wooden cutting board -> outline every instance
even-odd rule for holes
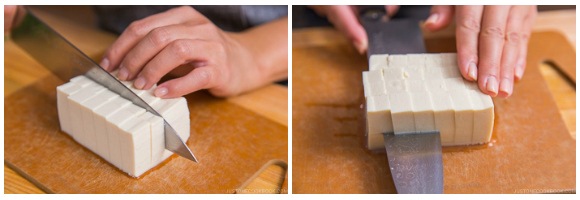
[[[278,162],[287,163],[288,140],[286,119],[277,115],[281,112],[274,106],[270,111],[255,103],[263,102],[267,104],[274,98],[285,102],[286,98],[276,98],[283,95],[274,95],[287,90],[272,85],[238,97],[227,99],[214,98],[206,92],[197,92],[186,96],[190,112],[191,126],[191,136],[187,143],[201,162],[197,163],[175,156],[171,157],[168,161],[137,179],[132,178],[120,171],[77,143],[60,130],[56,109],[55,88],[64,82],[57,79],[35,62],[10,41],[6,41],[5,80],[9,86],[5,86],[4,156],[6,165],[13,169],[46,192],[53,193],[232,193],[251,180],[266,163]],[[55,18],[42,13],[47,21],[92,58],[98,59],[105,49],[114,40],[113,36],[68,23],[64,20]],[[286,168],[279,170],[284,177]],[[286,191],[287,186],[283,185],[282,192]]]
[[[361,72],[367,70],[368,65],[365,56],[359,55],[338,32],[330,29],[306,29],[293,32],[293,108],[292,112],[293,140],[293,193],[396,193],[384,152],[369,152],[365,146],[365,126]],[[540,62],[551,61],[575,83],[575,51],[562,36],[554,32],[539,32],[532,35],[529,47],[529,54],[524,78],[515,84],[514,95],[508,99],[494,98],[496,118],[493,133],[492,143],[487,145],[464,147],[443,147],[444,193],[554,193],[575,191],[576,165],[575,142],[568,133],[554,101],[538,68]],[[453,37],[435,37],[426,39],[426,45],[429,52],[455,52],[455,43]]]

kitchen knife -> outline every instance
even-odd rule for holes
[[[443,172],[440,133],[434,130],[430,132],[408,133],[384,133],[384,141],[391,173],[396,189],[398,193],[443,193]],[[426,51],[421,31],[417,17],[409,19],[388,19],[384,6],[359,6],[359,16],[362,24],[367,33],[368,39],[368,57],[375,54],[396,54],[419,53],[426,53]]]
[[[106,87],[135,104],[145,109],[155,115],[162,117],[164,121],[165,148],[187,159],[197,162],[196,158],[191,151],[178,135],[174,128],[154,109],[143,100],[82,52],[63,37],[39,19],[29,10],[21,9],[27,13],[19,15],[18,23],[11,32],[11,37],[14,42],[63,81],[67,81],[74,77],[82,74]]]

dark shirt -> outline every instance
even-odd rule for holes
[[[281,6],[274,5],[268,6],[257,6],[247,5],[229,6],[225,5],[221,6],[202,5],[204,6],[192,6],[224,31],[238,32],[279,18],[287,16],[288,7],[283,5]],[[104,29],[119,34],[130,24],[134,21],[144,18],[151,15],[165,11],[178,6],[148,6],[139,5],[135,6],[95,6],[94,8],[97,14],[99,26]]]

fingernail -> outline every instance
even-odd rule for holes
[[[496,96],[498,91],[498,83],[495,77],[491,76],[490,75],[487,79],[486,85],[486,89],[489,93],[490,92],[494,94],[491,96]]]
[[[468,66],[468,76],[474,80],[475,82],[477,79],[477,67],[474,62],[470,62]]]
[[[140,77],[136,79],[134,83],[135,88],[139,89],[143,89],[146,83],[145,79],[142,77]]]
[[[128,71],[127,69],[122,67],[119,71],[118,73],[118,77],[120,81],[121,80],[125,81],[127,79],[128,75]]]
[[[365,51],[367,47],[367,43],[364,41],[357,41],[354,43],[355,47],[359,53],[359,54],[363,54]]]
[[[500,87],[500,92],[502,92],[505,97],[507,97],[511,95],[513,91],[513,86],[512,81],[511,81],[507,79],[503,79],[501,82]]]
[[[427,19],[426,24],[432,24],[436,23],[439,17],[439,14],[433,14]]]
[[[159,97],[163,97],[164,96],[168,93],[168,89],[164,87],[159,87],[155,90],[154,94],[155,92],[155,96]]]
[[[100,66],[104,69],[108,71],[109,66],[109,62],[108,58],[104,58],[100,63]]]
[[[518,62],[517,66],[516,64],[515,75],[518,81],[519,80],[523,77],[524,70],[523,69],[523,64],[521,62]]]

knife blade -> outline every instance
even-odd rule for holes
[[[443,193],[443,173],[440,134],[437,130],[431,132],[409,133],[394,134],[396,133],[384,133],[384,141],[391,173],[396,189],[398,193]],[[419,19],[388,19],[384,6],[359,6],[359,13],[360,20],[367,33],[368,39],[368,59],[371,55],[378,54],[396,54],[419,53],[426,53],[426,51],[421,30],[419,26]]]
[[[11,34],[11,39],[19,46],[51,72],[65,82],[76,76],[83,74],[89,78],[109,89],[135,104],[145,109],[155,115],[162,117],[164,121],[164,128],[165,148],[187,159],[197,162],[197,159],[189,148],[179,136],[173,127],[154,109],[137,95],[91,59],[62,36],[41,20],[34,15],[30,10],[26,9],[22,19],[19,19],[19,24],[12,29]]]

